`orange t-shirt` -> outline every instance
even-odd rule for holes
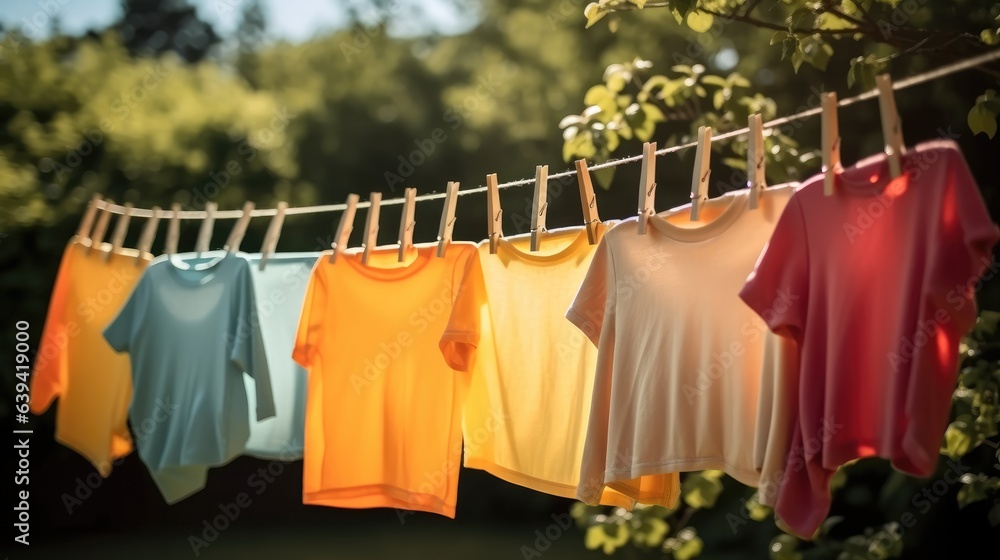
[[[316,261],[307,290],[293,354],[294,359],[309,371],[305,429],[303,503],[348,508],[386,507],[435,513],[454,518],[462,447],[461,414],[470,375],[473,369],[482,316],[487,313],[485,291],[476,244],[457,242],[450,245],[442,258],[436,257],[437,245],[418,245],[405,263],[397,263],[397,249],[374,250],[367,265],[362,265],[360,252],[344,253],[332,264],[327,251]]]
[[[56,397],[60,399],[55,432],[56,440],[86,457],[105,478],[110,474],[112,460],[132,452],[132,442],[127,423],[128,409],[132,392],[131,371],[128,356],[116,354],[103,337],[102,329],[114,318],[148,264],[151,256],[127,249],[111,253],[91,247],[90,240],[72,237],[64,252],[51,298],[31,381],[30,410],[36,414],[44,413]]]

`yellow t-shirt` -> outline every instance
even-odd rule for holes
[[[590,245],[585,227],[572,227],[546,233],[540,251],[530,253],[530,236],[524,235],[500,239],[496,255],[489,253],[489,241],[481,242],[479,249],[490,308],[490,321],[477,352],[482,374],[473,377],[464,413],[465,467],[481,469],[509,482],[569,499],[576,496],[589,415],[598,350],[583,333],[564,316],[587,272],[597,245]],[[632,508],[635,500],[606,488],[601,503]],[[662,486],[671,499],[676,494],[677,474],[666,476],[673,482]],[[599,223],[597,231],[599,239],[608,226]],[[651,499],[658,502],[667,501],[666,495]]]
[[[305,427],[303,503],[348,508],[391,507],[406,510],[425,511],[454,518],[462,446],[461,411],[468,385],[469,371],[473,371],[481,321],[487,305],[476,244],[457,242],[450,245],[442,258],[436,257],[437,245],[418,245],[405,263],[397,263],[397,249],[374,250],[366,267],[357,252],[342,254],[335,263],[329,263],[329,251],[320,256],[312,272],[300,320],[293,358],[309,371]]]
[[[90,240],[73,236],[64,252],[51,298],[31,381],[31,411],[36,414],[44,413],[56,397],[60,399],[56,420],[55,439],[88,459],[104,477],[111,473],[111,461],[132,452],[132,442],[127,423],[128,409],[132,392],[132,381],[128,356],[115,353],[103,337],[102,330],[116,315],[153,256],[126,249],[108,254],[110,244],[104,244],[103,250],[91,247]]]

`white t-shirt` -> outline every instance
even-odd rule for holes
[[[577,498],[592,505],[606,486],[643,502],[652,478],[678,472],[720,469],[746,485],[758,486],[762,470],[781,467],[790,424],[774,395],[776,383],[794,364],[792,342],[769,332],[764,322],[738,295],[796,186],[774,186],[763,192],[757,209],[748,209],[748,190],[742,189],[705,203],[699,222],[691,222],[688,209],[651,216],[645,236],[637,233],[637,217],[624,221],[606,233],[567,317],[598,346],[597,368]]]

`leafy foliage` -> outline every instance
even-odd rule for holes
[[[624,140],[651,141],[660,124],[683,124],[679,134],[673,134],[667,140],[668,145],[691,141],[687,129],[696,130],[701,126],[710,126],[716,134],[744,127],[750,114],[760,113],[766,121],[776,117],[775,100],[760,94],[748,94],[751,82],[737,72],[722,76],[708,73],[704,65],[674,65],[671,69],[672,75],[645,75],[653,63],[640,59],[627,63],[609,65],[604,73],[604,83],[590,87],[584,98],[586,109],[579,115],[566,116],[560,123],[563,133],[563,157],[566,162],[580,157],[600,163],[609,160]],[[802,163],[818,157],[814,151],[800,152],[797,141],[778,128],[765,135],[765,155],[773,178],[781,183],[795,178]],[[712,149],[721,153],[726,164],[737,169],[746,170],[746,138],[731,143],[713,142]],[[610,188],[614,167],[594,172],[598,183],[605,188]]]

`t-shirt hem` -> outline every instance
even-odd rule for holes
[[[357,487],[334,489],[329,489],[303,493],[303,504],[352,509],[368,509],[382,507],[437,514],[454,519],[456,505],[446,503],[438,497],[409,491],[388,485],[369,485]]]
[[[756,488],[759,484],[761,476],[759,471],[755,469],[747,469],[736,467],[727,463],[723,459],[714,457],[706,458],[681,459],[662,462],[636,464],[631,466],[618,469],[608,469],[605,473],[605,478],[608,483],[618,481],[635,479],[644,476],[661,475],[665,474],[706,470],[720,470],[739,482],[747,486]]]
[[[500,479],[513,484],[562,498],[576,499],[576,493],[577,485],[551,481],[515,471],[497,464],[487,459],[472,457],[465,457],[465,468],[485,471]],[[601,496],[599,505],[605,506],[622,507],[626,509],[631,509],[635,507],[635,500],[627,496],[619,496],[615,494],[604,493]]]
[[[54,438],[58,442],[62,445],[70,449],[84,458],[93,466],[104,479],[111,475],[113,461],[121,457],[126,456],[131,453],[132,448],[126,453],[116,456],[110,452],[110,442],[109,445],[109,452],[105,454],[98,460],[90,453],[84,451],[87,446],[81,444],[76,440],[57,431]]]
[[[545,493],[561,497],[575,499],[577,487],[575,484],[567,484],[544,479],[525,474],[499,465],[486,459],[476,458],[467,456],[465,460],[465,467],[467,468],[483,470],[507,482]]]

